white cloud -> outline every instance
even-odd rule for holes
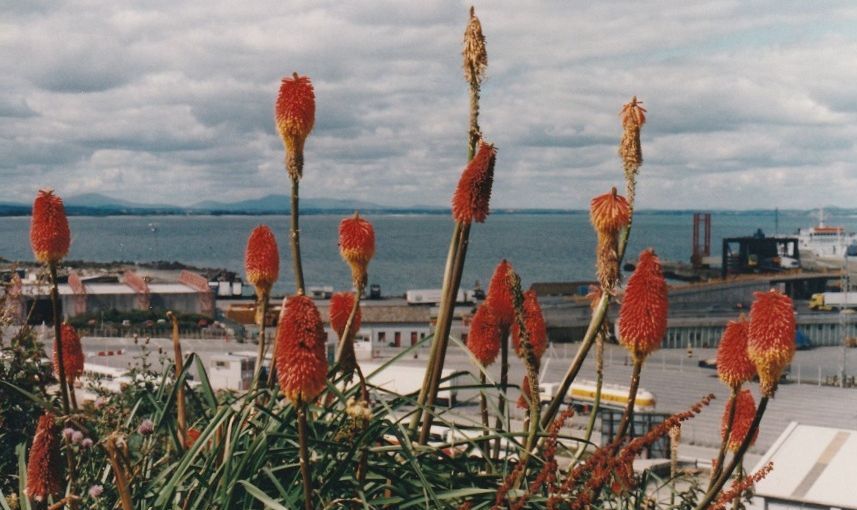
[[[246,4],[207,1],[127,3],[90,0],[22,3],[7,10],[0,24],[0,167],[4,180],[0,201],[28,201],[37,187],[50,185],[67,194],[97,192],[142,202],[191,203],[202,199],[235,200],[286,191],[282,147],[273,129],[272,108],[280,77],[295,71],[312,76],[317,92],[317,126],[307,145],[304,195],[362,199],[391,204],[446,204],[464,163],[468,95],[460,71],[460,41],[467,18],[467,4],[447,0],[429,3],[268,1]],[[590,197],[622,182],[617,152],[619,107],[634,93],[644,100],[650,115],[643,136],[645,160],[639,196],[641,207],[684,208],[853,205],[847,186],[854,183],[857,70],[848,56],[857,53],[857,39],[852,30],[857,14],[850,2],[712,2],[692,4],[676,0],[642,6],[636,2],[543,2],[521,7],[519,2],[503,1],[476,5],[488,42],[489,70],[483,93],[481,124],[486,137],[499,146],[494,206],[586,208]]]

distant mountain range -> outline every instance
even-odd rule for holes
[[[79,216],[137,215],[239,215],[290,214],[290,195],[272,194],[259,198],[230,202],[208,200],[184,207],[167,204],[147,204],[119,199],[96,193],[87,193],[64,198],[67,214]],[[358,210],[379,213],[393,213],[448,214],[449,207],[418,205],[404,207],[384,205],[366,201],[325,198],[300,198],[300,210],[304,214],[348,213]],[[560,213],[585,214],[589,211],[576,209],[492,208],[492,214],[551,214]],[[31,212],[31,205],[20,203],[0,203],[0,216],[28,216]],[[718,209],[706,209],[719,214],[751,214],[774,215],[775,211],[771,209],[738,210]],[[676,210],[640,209],[637,214],[682,215],[690,213],[695,210]],[[833,216],[856,215],[857,210],[830,206],[823,209]],[[811,214],[811,210],[780,209],[778,214],[787,215],[791,214],[802,215]]]
[[[100,216],[113,215],[161,215],[240,214],[254,215],[267,214],[289,214],[291,207],[291,196],[274,194],[258,198],[232,202],[227,202],[208,200],[184,207],[167,204],[146,204],[119,199],[96,193],[87,193],[63,198],[67,214],[72,215]],[[444,212],[449,210],[441,207],[424,206],[402,207],[388,206],[365,201],[324,198],[301,198],[300,207],[302,212],[312,214],[335,212],[367,211],[382,212]],[[29,215],[31,211],[30,204],[12,203],[0,203],[0,216],[14,216]]]

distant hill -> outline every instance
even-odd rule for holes
[[[268,212],[289,212],[291,207],[290,202],[290,196],[273,194],[256,199],[252,199],[234,202],[204,201],[189,207],[193,210],[251,213]],[[301,198],[300,203],[301,210],[374,210],[397,209],[365,201],[322,198]]]
[[[179,207],[167,204],[147,204],[134,202],[113,198],[102,194],[94,193],[85,193],[62,199],[67,208],[88,208],[127,209],[180,209]]]

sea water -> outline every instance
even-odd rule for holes
[[[68,259],[104,262],[119,261],[178,261],[192,266],[222,268],[242,274],[246,239],[252,229],[259,224],[269,225],[277,236],[281,258],[281,277],[274,291],[282,293],[294,288],[288,239],[290,218],[286,215],[266,216],[140,216],[70,217],[72,242]],[[462,283],[464,289],[473,288],[477,281],[484,287],[501,258],[508,259],[521,276],[525,286],[535,282],[589,280],[594,278],[595,237],[586,212],[544,214],[493,214],[482,224],[473,224]],[[453,222],[447,214],[366,214],[376,231],[376,255],[369,267],[369,283],[381,285],[383,295],[402,295],[406,289],[440,288]],[[336,289],[350,289],[350,271],[339,255],[337,241],[340,215],[315,214],[301,216],[301,242],[306,286],[332,286]],[[641,250],[651,245],[663,259],[688,261],[692,250],[692,214],[642,212],[636,215],[626,262],[633,262]],[[720,255],[722,238],[752,235],[759,227],[767,234],[775,234],[775,224],[782,235],[817,223],[809,212],[781,212],[776,223],[773,212],[713,212],[712,217],[712,255]],[[15,261],[33,259],[28,237],[29,217],[0,217],[0,257]],[[850,231],[857,228],[857,217],[833,217],[826,219],[829,225],[844,225]]]

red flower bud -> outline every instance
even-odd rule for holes
[[[326,336],[320,315],[312,299],[304,295],[296,295],[286,299],[278,326],[276,354],[277,371],[281,390],[294,403],[302,402],[306,403],[314,400],[325,387],[328,366],[325,351]]]
[[[619,315],[619,340],[629,351],[635,360],[642,361],[649,354],[658,348],[666,331],[668,307],[668,289],[662,273],[659,260],[652,249],[646,249],[641,253],[636,269],[628,281]]]
[[[294,158],[298,163],[295,167],[289,166],[289,173],[294,177],[300,177],[302,172],[304,143],[313,128],[315,115],[315,99],[314,90],[309,78],[295,73],[291,78],[283,78],[275,105],[275,123],[290,158]]]
[[[270,228],[264,225],[259,225],[252,231],[248,239],[245,254],[245,272],[247,281],[253,285],[259,290],[269,291],[278,278],[279,274],[279,254],[276,239]]]
[[[501,336],[507,334],[514,321],[515,315],[514,307],[511,293],[507,281],[507,276],[512,267],[504,258],[497,266],[489,284],[485,302],[491,309],[495,317],[497,324],[501,330]]]
[[[62,493],[63,487],[63,465],[60,455],[60,442],[54,422],[53,414],[45,413],[39,418],[28,460],[27,469],[27,481],[25,491],[26,495],[38,502],[44,501],[49,496],[56,496]]]
[[[341,257],[351,266],[353,282],[357,285],[365,285],[367,276],[367,266],[375,252],[375,234],[372,225],[355,213],[353,217],[343,219],[339,226],[339,244]]]
[[[496,155],[496,150],[494,146],[481,141],[476,154],[463,171],[452,200],[452,214],[455,221],[466,224],[474,222],[483,223],[489,213],[489,206]]]
[[[354,305],[355,297],[354,293],[342,292],[332,294],[330,301],[329,308],[329,318],[331,327],[341,339],[342,338],[347,322],[349,316]],[[361,325],[361,311],[359,305],[350,329],[354,332],[358,331]]]
[[[478,308],[471,321],[469,332],[467,339],[467,346],[476,358],[485,366],[492,364],[498,355],[501,346],[500,329],[496,321],[496,318],[491,308],[484,302]]]
[[[45,263],[56,263],[68,254],[70,242],[70,231],[62,200],[59,196],[53,194],[53,190],[45,189],[38,192],[33,204],[30,235],[32,250],[37,261]]]
[[[727,448],[733,452],[738,450],[742,442],[748,433],[756,412],[756,407],[755,402],[750,390],[745,389],[739,392],[737,396],[735,411],[732,428],[727,443]],[[721,439],[726,440],[726,430],[728,423],[729,408],[732,400],[730,399],[726,404],[721,423]],[[754,443],[758,435],[758,428],[757,428],[751,441],[751,445]]]
[[[748,355],[754,364],[759,375],[761,392],[766,396],[773,396],[783,369],[791,362],[795,349],[796,320],[794,315],[792,299],[773,288],[770,292],[756,292],[750,313],[750,321],[748,329]]]
[[[534,289],[524,293],[523,312],[525,325],[536,360],[539,360],[547,349],[548,343],[545,320]],[[520,344],[520,329],[516,320],[512,326],[512,339],[514,348],[519,357],[523,358],[524,354]]]
[[[721,338],[717,353],[717,370],[719,378],[726,384],[735,389],[741,386],[744,382],[751,381],[756,374],[756,368],[750,359],[747,352],[748,332],[748,322],[742,317],[737,321],[730,321],[727,326]]]
[[[63,323],[61,327],[61,338],[64,369],[64,374],[69,385],[78,377],[83,373],[84,363],[84,358],[80,338],[74,327],[67,323]],[[55,376],[59,378],[59,368],[58,352],[54,351],[53,356],[53,371]]]

